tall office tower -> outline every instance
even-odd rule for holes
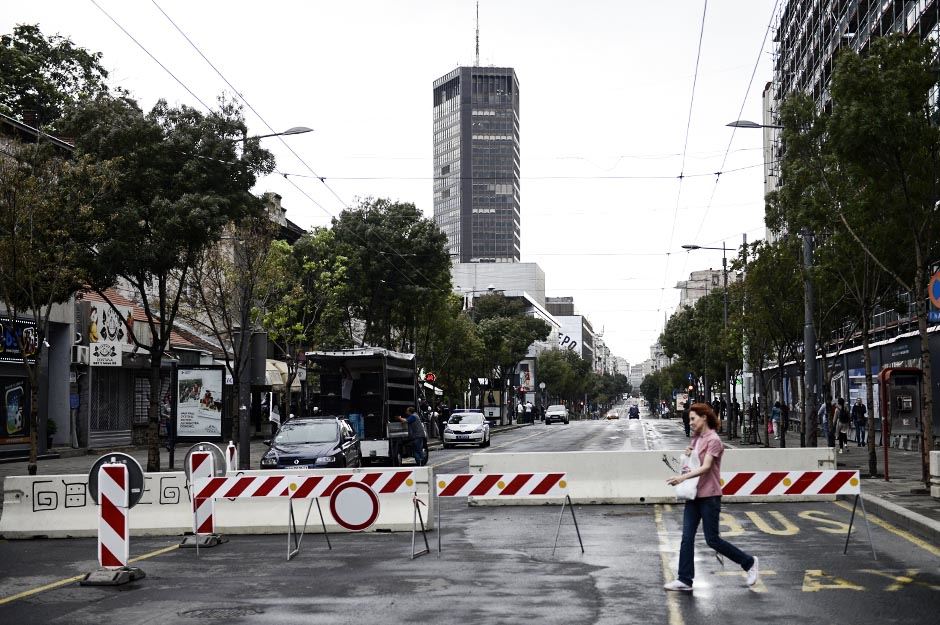
[[[449,250],[455,262],[518,262],[520,258],[520,168],[519,85],[514,68],[476,67],[457,67],[433,83],[434,165],[434,219],[440,230],[447,235]]]

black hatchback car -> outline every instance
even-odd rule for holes
[[[264,441],[272,448],[263,455],[260,463],[261,469],[304,469],[357,467],[361,466],[361,454],[360,443],[348,422],[338,417],[319,417],[315,418],[294,418],[284,423],[273,440]]]

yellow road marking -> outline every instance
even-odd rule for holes
[[[2,605],[43,592],[54,589],[82,580],[86,575],[80,575],[60,580],[34,588],[6,597],[0,599],[0,605]],[[178,549],[178,545],[174,545],[169,547],[159,549],[143,555],[130,559],[129,563],[137,562],[163,554]]]
[[[826,574],[821,570],[806,570],[804,576],[802,587],[802,592],[817,592],[821,590],[848,590],[865,591],[864,587],[853,583],[841,578]]]
[[[659,544],[659,552],[661,561],[664,584],[670,581],[674,578],[669,560],[669,553],[673,552],[670,547],[663,516],[663,506],[658,504],[655,507],[655,519]],[[685,625],[679,608],[677,592],[665,591],[666,595],[669,621],[669,625]]]
[[[801,529],[792,523],[778,511],[769,511],[767,514],[775,519],[780,527],[778,528],[772,527],[764,518],[761,512],[755,511],[746,511],[745,515],[763,532],[770,535],[781,536],[790,536],[798,534]]]
[[[899,576],[884,571],[869,569],[863,569],[862,572],[884,577],[894,582],[884,589],[885,592],[894,592],[900,590],[907,585],[913,583],[935,590],[940,590],[940,586],[927,583],[915,579],[920,572],[919,569],[910,568],[905,570],[904,574]]]
[[[764,576],[772,575],[776,575],[777,571],[771,570],[761,569],[758,581],[749,589],[753,592],[760,593],[766,593],[768,590],[763,580]],[[718,571],[715,575],[722,576],[726,576],[743,578],[747,578],[747,572],[741,570],[737,571]]]
[[[883,520],[876,516],[869,514],[870,522],[902,538],[923,549],[932,555],[940,557],[940,547],[932,544],[922,539]],[[833,504],[850,511],[852,508],[848,503],[836,500]],[[863,521],[857,518],[856,523]]]

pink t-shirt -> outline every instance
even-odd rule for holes
[[[694,449],[699,455],[700,462],[704,465],[706,455],[713,455],[713,461],[709,471],[699,476],[697,491],[697,498],[719,496],[723,493],[720,481],[720,471],[721,459],[724,448],[719,436],[714,430],[709,430],[707,433],[695,436],[692,441]]]

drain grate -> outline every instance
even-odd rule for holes
[[[190,610],[178,613],[181,617],[197,619],[228,619],[263,614],[263,610],[253,607],[218,607],[214,608],[206,608]]]

